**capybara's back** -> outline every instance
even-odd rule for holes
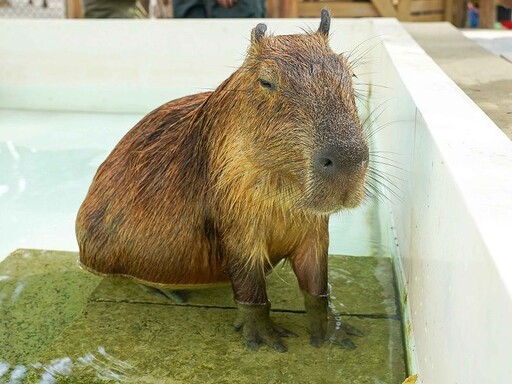
[[[352,69],[344,57],[333,52],[328,43],[330,20],[328,12],[323,10],[319,31],[296,35],[266,36],[266,25],[260,24],[252,31],[251,42],[244,64],[214,91],[186,97],[165,104],[144,117],[120,142],[100,167],[79,212],[76,226],[82,266],[94,272],[105,275],[125,275],[146,284],[182,288],[228,282],[232,285],[235,300],[240,310],[236,328],[243,329],[249,348],[255,349],[261,341],[280,351],[286,350],[279,337],[290,334],[269,319],[270,306],[265,289],[265,276],[279,260],[289,259],[304,295],[311,326],[311,343],[319,347],[327,333],[327,289],[328,218],[331,213],[357,206],[365,196],[365,177],[369,156],[368,145],[357,113],[352,82]],[[339,337],[342,345],[353,346],[344,333]]]
[[[212,245],[204,235],[207,213],[203,210],[206,186],[205,176],[207,172],[206,152],[199,139],[201,127],[191,125],[195,111],[209,97],[206,93],[185,97],[163,105],[149,114],[125,135],[98,170],[86,198],[79,211],[76,226],[81,264],[90,271],[106,275],[126,275],[147,283],[179,285],[200,284],[228,281],[214,258],[210,263],[210,257],[215,254]]]

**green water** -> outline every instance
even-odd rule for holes
[[[331,303],[341,319],[360,329],[365,336],[352,338],[358,348],[352,351],[327,343],[318,350],[309,346],[302,298],[293,275],[288,267],[280,267],[268,278],[268,288],[273,310],[272,319],[300,336],[286,341],[289,351],[281,354],[263,345],[256,353],[246,350],[242,337],[231,328],[236,315],[229,286],[191,292],[187,305],[180,305],[144,291],[137,285],[122,279],[101,279],[79,269],[76,263],[77,253],[33,250],[18,250],[0,264],[0,383],[308,383],[401,383],[405,377],[405,368],[400,316],[396,301],[391,261],[387,258],[330,256]]]

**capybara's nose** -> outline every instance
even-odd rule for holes
[[[361,168],[366,168],[368,161],[368,148],[364,145],[343,145],[339,146],[335,145],[331,145],[316,151],[313,155],[312,161],[314,170],[319,176],[331,178],[343,175],[347,176],[351,173],[360,171]]]

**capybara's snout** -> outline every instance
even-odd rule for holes
[[[369,151],[368,144],[363,135],[359,136],[355,135],[349,140],[326,140],[328,143],[322,143],[311,153],[310,170],[310,185],[315,186],[309,189],[305,197],[306,205],[313,211],[324,214],[347,208],[354,208],[363,201],[365,194],[365,181],[369,160]]]
[[[312,156],[312,167],[315,174],[321,178],[328,180],[359,173],[361,170],[365,170],[367,166],[369,157],[369,153],[368,146],[362,142],[344,146],[336,145],[328,145],[315,151]]]

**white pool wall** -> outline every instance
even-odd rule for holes
[[[317,29],[319,20],[244,20],[208,20],[207,24],[201,20],[146,21],[142,20],[54,20],[50,21],[28,20],[1,20],[0,25],[0,46],[2,50],[0,94],[0,107],[7,109],[25,109],[117,113],[146,113],[157,106],[178,96],[212,90],[233,72],[243,61],[250,39],[250,31],[260,21],[268,24],[268,31],[281,34],[302,32],[301,27]],[[371,22],[337,21],[337,27],[331,35],[332,47],[340,51],[348,51],[356,45],[360,36],[367,36],[371,28]]]
[[[397,30],[395,21],[383,20],[375,24],[377,33],[382,36],[383,43],[376,55],[375,70],[381,72],[374,80],[384,87],[381,95],[386,107],[379,123],[394,122],[380,133],[376,141],[379,149],[391,153],[389,157],[399,161],[402,171],[392,167],[385,168],[399,189],[399,200],[390,195],[396,245],[403,276],[402,299],[409,305],[410,330],[414,333],[417,370],[423,383],[498,383],[512,376],[512,245],[512,143],[488,117],[447,77],[405,32]]]

